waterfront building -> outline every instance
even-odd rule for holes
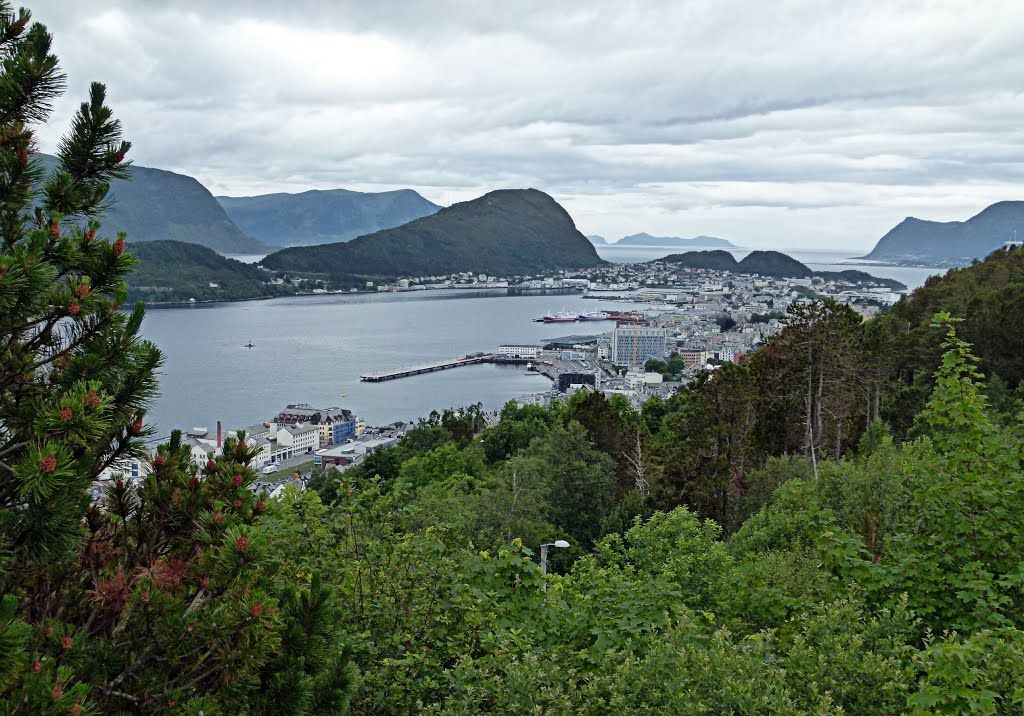
[[[520,345],[511,344],[499,346],[497,352],[498,356],[506,356],[510,358],[536,360],[540,358],[542,349],[540,345]]]
[[[285,424],[297,424],[308,423],[316,426],[319,432],[319,445],[325,445],[338,444],[356,436],[358,428],[357,420],[351,411],[339,407],[323,408],[316,408],[308,404],[302,403],[289,405],[276,416],[273,421],[274,425]]]
[[[642,364],[651,358],[661,359],[666,355],[668,331],[663,328],[658,328],[636,325],[622,325],[615,328],[612,334],[610,359],[613,364],[623,366]]]

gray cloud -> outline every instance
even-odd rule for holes
[[[36,18],[50,26],[71,86],[42,142],[50,149],[91,79],[103,80],[140,163],[195,175],[216,193],[239,194],[337,187],[371,190],[409,186],[441,204],[467,199],[494,188],[533,186],[549,192],[567,207],[583,231],[614,237],[643,230],[653,233],[722,235],[752,246],[865,248],[907,214],[937,219],[964,218],[996,200],[1017,198],[1024,175],[1024,98],[1017,84],[1024,68],[1017,30],[1024,25],[1024,4],[1008,1],[960,3],[793,0],[779,4],[743,0],[680,2],[480,2],[461,0],[350,2],[237,0],[160,2],[156,0],[46,0],[33,7]]]

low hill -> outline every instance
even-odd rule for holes
[[[876,246],[865,258],[898,261],[911,261],[960,260],[985,257],[1013,237],[1015,230],[1024,230],[1024,201],[1006,201],[991,205],[975,216],[963,222],[937,222],[908,217],[879,240]]]
[[[523,275],[551,269],[594,266],[602,263],[593,246],[576,228],[569,214],[547,194],[534,189],[493,191],[475,200],[459,203],[399,227],[385,230],[344,243],[283,249],[265,258],[262,264],[268,268],[287,271],[314,273],[335,277],[367,276],[390,277],[438,275],[465,272],[505,275]]]
[[[689,268],[722,271],[738,271],[738,262],[732,254],[723,250],[711,250],[707,251],[692,251],[679,254],[671,254],[657,261],[681,265]]]
[[[907,289],[904,284],[896,280],[876,277],[860,270],[828,271],[816,271],[787,255],[777,251],[753,251],[738,262],[730,252],[722,250],[711,250],[707,251],[694,251],[670,255],[658,260],[662,263],[670,263],[690,268],[751,274],[775,278],[809,278],[815,276],[827,281],[850,284],[871,283],[898,291]]]
[[[783,253],[775,251],[753,251],[738,262],[738,268],[740,272],[772,277],[789,278],[806,278],[816,274],[804,264]]]
[[[691,238],[653,236],[644,232],[620,238],[613,246],[642,246],[675,247],[712,247],[735,248],[734,244],[727,240],[703,235]]]
[[[719,250],[695,251],[666,256],[661,262],[679,264],[689,267],[741,273],[758,274],[763,276],[783,278],[809,278],[813,273],[807,266],[784,254],[774,251],[753,251],[739,262],[729,251]]]
[[[346,241],[384,229],[396,227],[438,211],[441,207],[429,201],[416,192],[408,189],[375,193],[366,193],[339,189],[329,190],[313,190],[295,194],[279,193],[246,197],[216,197],[229,217],[247,234],[269,245],[278,246],[313,245]]]
[[[602,246],[607,245],[608,242],[605,239],[605,238],[599,235],[587,235],[587,239],[595,245]]]
[[[248,254],[264,253],[267,247],[246,234],[231,220],[211,193],[194,177],[154,168],[132,166],[130,170],[132,177],[130,181],[116,180],[112,182],[108,198],[114,203],[102,218],[102,235],[113,237],[119,231],[127,232],[127,242],[173,240],[202,245],[221,253]],[[57,165],[56,157],[47,155],[39,155],[48,171]]]
[[[128,249],[141,262],[128,277],[129,300],[141,300],[151,303],[212,300],[232,300],[274,296],[295,292],[290,286],[278,286],[270,283],[271,274],[255,266],[224,257],[207,247],[176,241],[149,241],[132,243]]]

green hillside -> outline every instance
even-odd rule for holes
[[[457,204],[399,227],[382,231],[347,242],[319,246],[288,248],[265,257],[262,265],[273,269],[341,276],[357,275],[390,277],[436,275],[465,272],[505,275],[521,275],[558,268],[595,266],[602,263],[590,241],[577,230],[569,214],[547,194],[534,189],[494,191],[474,200]]]
[[[232,300],[275,296],[295,292],[289,285],[274,285],[270,283],[271,274],[253,265],[226,258],[206,247],[178,241],[148,241],[131,244],[128,250],[141,261],[128,279],[129,300],[145,300],[151,303],[188,301],[193,298],[197,300]]]
[[[753,251],[738,262],[738,271],[745,273],[758,274],[764,276],[780,278],[805,278],[816,274],[809,267],[787,255],[776,251]]]
[[[677,264],[688,268],[712,270],[717,271],[737,271],[738,263],[732,254],[724,250],[708,250],[706,251],[690,251],[666,256],[658,261],[665,263]]]
[[[959,330],[964,339],[971,343],[981,362],[982,371],[990,377],[996,375],[1014,387],[1024,382],[1024,333],[1017,318],[1024,314],[1024,249],[1004,250],[1000,249],[969,267],[950,270],[944,275],[930,277],[924,285],[896,304],[883,319],[893,334],[899,337],[899,350],[892,352],[905,374],[921,374],[936,361],[940,352],[939,337],[928,325],[935,312],[944,311],[964,319]]]
[[[312,245],[346,241],[384,229],[395,227],[437,212],[441,208],[410,189],[373,193],[335,189],[326,191],[316,190],[296,194],[278,193],[247,197],[216,197],[229,217],[248,235],[273,246]]]

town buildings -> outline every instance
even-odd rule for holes
[[[666,356],[668,333],[667,329],[633,324],[617,326],[612,333],[610,347],[610,362],[619,366],[643,365],[649,358],[662,359]]]
[[[290,404],[273,419],[274,424],[295,424],[308,423],[317,427],[319,434],[319,445],[328,445],[339,444],[356,436],[359,432],[356,419],[350,411],[339,407],[325,408],[315,408],[307,403]]]

